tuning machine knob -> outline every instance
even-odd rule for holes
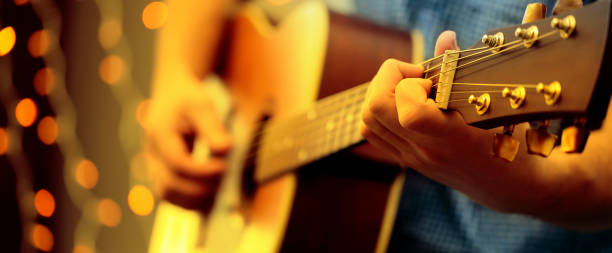
[[[499,52],[504,42],[504,34],[501,32],[499,32],[493,35],[489,35],[485,34],[482,38],[482,43],[483,43],[490,47],[492,52],[495,53]]]
[[[491,101],[490,95],[487,93],[485,93],[477,97],[473,94],[469,96],[468,101],[469,104],[473,104],[475,107],[476,111],[479,115],[483,115],[484,114],[488,111]]]
[[[554,28],[558,29],[560,33],[560,36],[564,39],[566,39],[570,37],[575,29],[576,25],[576,20],[574,16],[572,15],[565,16],[567,17],[561,19],[557,18],[553,18],[551,21],[551,27]]]
[[[539,93],[544,94],[545,101],[547,105],[553,105],[556,103],[560,96],[561,92],[561,85],[558,81],[554,81],[547,85],[546,85],[542,83],[538,83],[536,87],[536,91]]]
[[[518,152],[519,148],[520,142],[514,138],[512,136],[515,126],[516,125],[507,125],[509,126],[504,126],[502,134],[495,134],[494,136],[493,149],[494,157],[499,158],[508,162],[512,162],[515,158]]]
[[[561,148],[563,152],[570,153],[581,153],[584,148],[589,135],[589,130],[585,127],[586,119],[584,118],[579,118],[574,120],[569,126],[565,127],[562,133],[561,144]]]
[[[524,87],[520,86],[512,90],[508,89],[507,87],[502,90],[502,97],[508,97],[510,102],[510,104],[513,109],[517,109],[521,106],[525,99],[526,95],[526,91]]]
[[[550,120],[543,121],[537,122],[538,126],[534,128],[527,130],[526,137],[527,150],[529,154],[536,154],[545,157],[549,156],[553,149],[555,145],[558,138],[557,135],[553,134],[549,132],[548,128],[550,124]]]
[[[528,28],[522,29],[524,28],[520,28],[520,27],[515,30],[515,36],[523,40],[523,43],[526,48],[530,48],[537,41],[539,34],[539,30],[537,26],[533,25]]]

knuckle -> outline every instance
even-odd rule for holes
[[[419,107],[421,106],[416,105],[410,108],[408,108],[402,109],[402,110],[398,112],[398,117],[399,123],[403,128],[412,129],[416,129],[420,127],[425,123],[422,116],[418,113],[419,111]]]
[[[399,61],[394,58],[389,58],[385,60],[381,66],[381,70],[383,69],[396,68],[394,67],[398,64],[396,63]]]

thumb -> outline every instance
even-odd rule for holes
[[[448,30],[443,32],[439,35],[439,36],[436,43],[435,50],[435,56],[442,54],[447,50],[458,50],[459,48],[457,44],[456,35],[457,34],[453,31]]]

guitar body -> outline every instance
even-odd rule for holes
[[[367,81],[372,77],[384,59],[394,57],[406,60],[414,60],[411,35],[377,27],[328,12],[323,4],[313,1],[307,1],[297,7],[276,26],[271,25],[262,11],[253,5],[246,4],[233,20],[220,75],[232,101],[218,102],[219,106],[232,106],[231,129],[234,139],[234,149],[231,155],[229,168],[210,216],[205,219],[198,213],[164,203],[159,204],[151,239],[150,252],[360,252],[385,252],[392,228],[403,182],[403,174],[399,168],[387,166],[357,157],[348,150],[261,183],[253,183],[253,191],[246,197],[240,187],[252,180],[243,169],[257,139],[255,132],[260,131],[261,119],[266,115],[272,116],[271,121],[281,121],[309,108],[317,99]],[[219,92],[217,88],[211,88],[211,92]],[[254,170],[266,170],[256,166]],[[194,154],[199,153],[197,145]]]

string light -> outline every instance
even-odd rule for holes
[[[51,116],[46,116],[39,121],[37,129],[37,133],[39,138],[41,142],[47,145],[51,145],[52,144],[56,141],[58,134],[58,126],[55,119]]]
[[[55,208],[55,201],[53,195],[48,191],[44,189],[42,189],[37,192],[36,193],[34,199],[34,204],[35,208],[39,215],[43,216],[44,217],[51,217],[54,212]]]
[[[4,155],[6,152],[8,148],[9,144],[9,140],[8,135],[5,129],[4,128],[0,128],[0,155]]]
[[[77,182],[81,186],[86,189],[91,189],[97,184],[99,175],[97,167],[90,161],[86,159],[82,159],[77,165],[75,169],[75,178]]]
[[[94,253],[89,247],[82,244],[76,244],[73,250],[73,253]]]
[[[168,14],[167,5],[161,2],[156,1],[148,4],[143,11],[142,16],[142,20],[145,27],[149,29],[157,29],[161,27],[165,24]]]
[[[1,29],[0,32],[0,56],[3,56],[7,54],[11,51],[14,46],[16,40],[16,36],[14,28],[10,26]]]
[[[121,79],[123,75],[124,71],[124,63],[122,59],[118,56],[114,55],[109,55],[102,60],[99,66],[99,74],[101,79],[106,83],[110,85],[114,85],[118,83]]]
[[[154,198],[152,192],[148,188],[143,185],[135,185],[130,191],[128,195],[128,204],[131,210],[136,214],[141,216],[145,216],[149,215],[152,211],[154,206]]]
[[[14,0],[14,3],[18,6],[22,6],[30,2],[28,1],[30,0]]]
[[[36,58],[40,57],[44,55],[49,51],[51,46],[51,42],[50,33],[43,29],[33,32],[28,41],[28,48],[29,52],[32,57]]]
[[[121,209],[117,203],[111,199],[106,198],[101,200],[98,204],[97,209],[97,217],[99,222],[103,225],[109,227],[116,227],[120,223],[122,216]]]
[[[32,125],[37,117],[38,111],[37,107],[35,103],[32,99],[28,98],[24,98],[17,104],[16,109],[16,113],[15,113],[18,123],[24,127],[28,127]]]
[[[32,235],[31,239],[34,247],[42,251],[48,252],[52,250],[54,245],[54,237],[52,233],[46,226],[38,224],[36,224],[32,229],[31,235]]]
[[[47,67],[43,67],[36,72],[33,79],[33,83],[35,91],[40,95],[43,96],[47,95],[52,91],[55,84],[55,74],[53,70],[51,68]]]
[[[103,48],[108,50],[112,48],[117,45],[117,44],[121,38],[122,34],[122,27],[120,21],[116,19],[111,19],[103,22],[100,26],[98,32],[98,37],[99,41]]]

